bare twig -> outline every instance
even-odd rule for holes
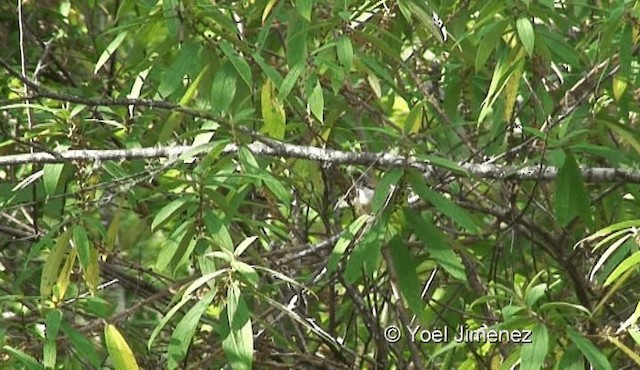
[[[375,162],[379,168],[414,168],[424,173],[426,178],[432,178],[439,168],[426,160],[389,153],[361,152],[353,152],[284,143],[269,139],[263,138],[245,146],[255,155],[304,159],[335,164],[351,164],[368,165]],[[0,156],[0,165],[14,165],[44,163],[61,163],[75,161],[86,161],[90,162],[110,160],[120,160],[176,158],[193,149],[196,154],[197,148],[189,146],[167,146],[142,148],[106,150],[70,150],[53,153],[41,152]],[[467,173],[459,172],[453,176],[501,180],[530,180],[553,181],[558,175],[558,167],[536,165],[523,167],[482,163],[461,163],[460,167]],[[585,181],[593,183],[614,182],[640,183],[640,171],[606,167],[583,167],[580,172]],[[235,154],[240,148],[235,144],[228,144],[222,152],[226,154]]]

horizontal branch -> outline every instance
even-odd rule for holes
[[[431,177],[439,168],[426,160],[389,153],[352,152],[289,144],[267,139],[256,141],[246,146],[253,154],[263,156],[307,159],[313,161],[337,164],[347,164],[374,165],[384,168],[414,168],[424,172],[426,177]],[[0,156],[0,165],[40,164],[45,163],[61,163],[75,161],[93,161],[168,158],[176,158],[190,151],[194,153],[198,151],[196,147],[188,146],[168,146],[161,147],[108,150],[69,150],[51,153],[41,152]],[[554,180],[558,174],[558,168],[550,166],[533,166],[519,167],[507,165],[464,163],[460,165],[468,174],[459,173],[458,177],[467,177],[502,180],[532,180],[539,179],[545,181]],[[611,168],[594,167],[581,169],[582,175],[585,181],[594,183],[615,182],[640,183],[640,171]],[[222,152],[226,154],[235,154],[239,148],[236,144],[228,144]]]

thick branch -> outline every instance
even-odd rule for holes
[[[424,172],[427,177],[432,176],[438,168],[425,160],[388,153],[359,152],[352,152],[283,143],[266,139],[252,143],[246,146],[253,154],[265,156],[307,159],[313,161],[340,164],[349,164],[374,165],[384,168],[414,168]],[[196,147],[186,146],[168,146],[162,147],[110,150],[70,150],[52,153],[41,152],[0,156],[0,165],[10,165],[52,163],[60,163],[74,161],[91,161],[174,158],[184,154],[191,150],[197,151]],[[535,180],[550,181],[555,179],[558,174],[558,168],[549,166],[530,166],[519,168],[515,166],[488,164],[465,163],[460,165],[468,174],[458,174],[459,177],[467,177],[502,180],[508,179],[517,180]],[[611,168],[594,167],[581,169],[582,175],[585,181],[594,183],[615,182],[640,183],[640,171]],[[238,145],[228,143],[223,152],[227,154],[235,154],[238,150]]]

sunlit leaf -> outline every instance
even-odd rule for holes
[[[134,355],[126,340],[125,339],[114,325],[108,324],[105,327],[105,340],[107,349],[111,360],[115,369],[118,370],[134,370],[139,368]]]

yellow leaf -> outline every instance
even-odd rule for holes
[[[105,327],[105,338],[107,349],[113,365],[116,370],[135,370],[139,369],[134,354],[124,338],[114,325],[108,324]]]
[[[54,297],[54,302],[62,301],[63,300],[70,281],[70,277],[77,255],[77,249],[72,249],[68,256],[66,261],[58,277],[57,284],[56,282],[57,291]]]
[[[276,139],[284,139],[285,134],[286,120],[284,105],[277,99],[277,95],[275,92],[275,85],[271,80],[267,80],[261,90],[261,108],[264,125],[261,132]]]
[[[618,75],[614,77],[612,84],[614,97],[616,101],[619,101],[626,89],[628,84],[626,80]]]

